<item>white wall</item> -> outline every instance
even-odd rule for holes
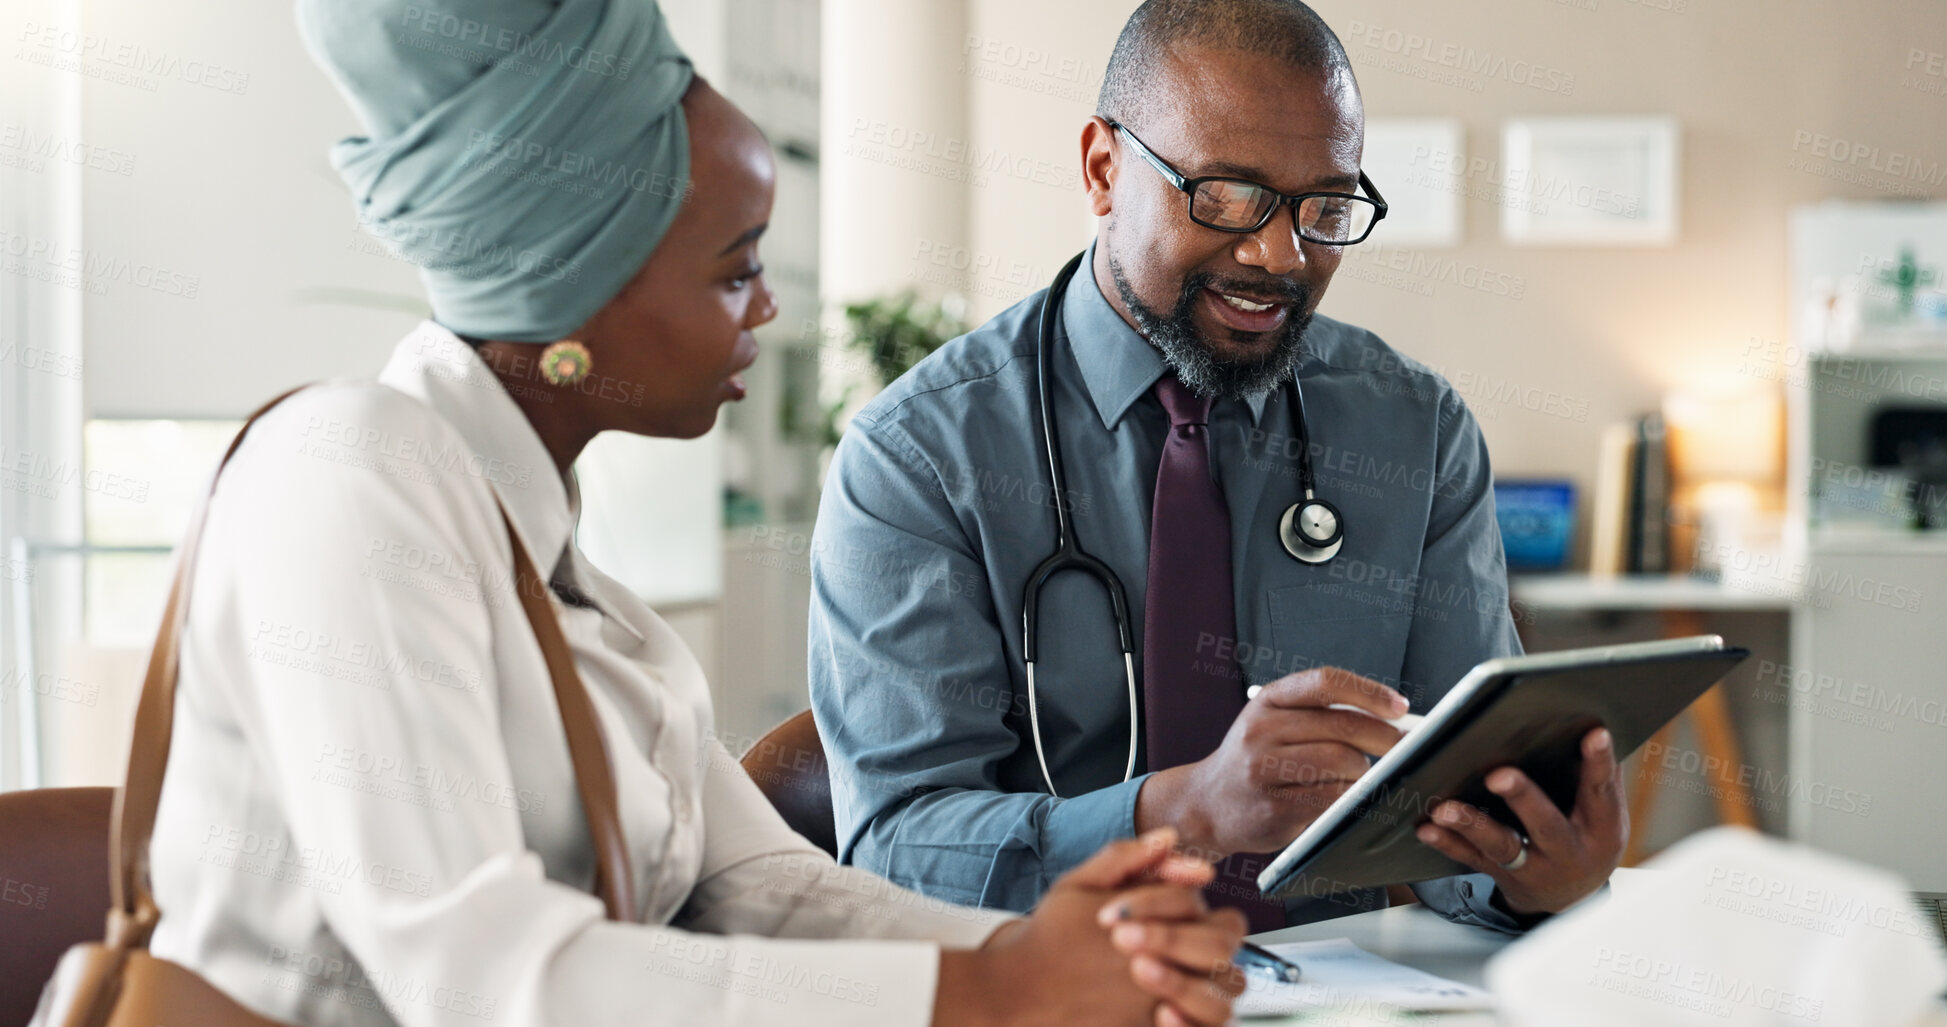
[[[1521,249],[1502,242],[1490,174],[1467,179],[1463,242],[1456,249],[1368,251],[1406,266],[1403,272],[1346,262],[1320,309],[1369,328],[1458,381],[1481,419],[1500,474],[1565,474],[1588,484],[1601,425],[1655,408],[1666,390],[1719,383],[1758,384],[1742,357],[1752,340],[1785,338],[1785,210],[1826,196],[1947,195],[1947,78],[1925,74],[1926,55],[1947,52],[1947,21],[1937,3],[1867,0],[1839,5],[1802,1],[1722,3],[1705,0],[1463,0],[1316,0],[1315,5],[1347,42],[1371,117],[1449,116],[1463,123],[1468,154],[1499,162],[1503,119],[1524,115],[1669,114],[1682,123],[1680,241],[1657,249]],[[870,20],[828,41],[828,65],[847,68],[853,85],[830,90],[826,123],[836,150],[858,118],[963,141],[1016,166],[955,182],[929,172],[833,159],[826,186],[827,250],[835,296],[850,297],[918,278],[926,289],[966,293],[978,320],[1036,289],[1093,234],[1079,185],[1079,138],[1113,44],[1134,0],[939,0],[923,5],[938,22],[890,55],[891,31]],[[1922,172],[1903,178],[1816,155],[1819,135],[1851,141]],[[1507,274],[1521,284],[1519,299],[1469,289],[1440,276],[1446,264]],[[1500,73],[1452,75],[1437,59],[1452,52]],[[1552,393],[1567,418],[1523,409],[1522,398]],[[943,48],[934,29],[963,16],[960,45]],[[1554,72],[1555,92],[1521,84],[1538,65]],[[872,219],[847,218],[861,194],[880,197]],[[834,6],[877,14],[872,0],[851,0]],[[881,144],[874,155],[914,156],[912,150]],[[946,270],[926,261],[936,251],[950,254]]]

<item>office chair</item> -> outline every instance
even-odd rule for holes
[[[827,758],[811,712],[807,710],[787,719],[762,737],[741,759],[741,765],[789,826],[835,858],[838,853]]]
[[[102,939],[105,915],[112,902],[110,886],[110,822],[115,789],[103,787],[28,790],[0,793],[0,1024],[26,1024],[32,1016],[44,986],[62,955],[74,944]]]

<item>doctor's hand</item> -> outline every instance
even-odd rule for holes
[[[1173,853],[1175,832],[1164,830],[1109,846],[1056,882],[1029,917],[1004,925],[976,952],[942,952],[934,1024],[1096,1023],[1170,1027],[1216,1027],[1229,1019],[1232,1002],[1244,985],[1242,973],[1229,963],[1247,930],[1242,916],[1229,909],[1210,913],[1197,890],[1214,875],[1209,863]]]
[[[1369,757],[1383,755],[1403,734],[1383,720],[1408,712],[1407,699],[1389,687],[1340,668],[1316,668],[1287,676],[1264,687],[1242,710],[1216,751],[1201,761],[1153,773],[1138,794],[1135,823],[1139,831],[1161,824],[1178,825],[1187,849],[1217,860],[1236,852],[1269,852],[1285,847],[1369,768]],[[1343,703],[1368,712],[1326,708]]]
[[[1470,804],[1449,800],[1431,810],[1432,822],[1418,828],[1421,841],[1463,864],[1493,877],[1498,887],[1497,899],[1511,912],[1519,914],[1557,913],[1599,889],[1619,864],[1629,834],[1628,816],[1611,734],[1601,727],[1583,737],[1581,779],[1572,812],[1566,816],[1532,779],[1514,767],[1498,767],[1487,776],[1487,787],[1503,798],[1520,819],[1524,832],[1518,833]]]

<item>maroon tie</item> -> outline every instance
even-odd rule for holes
[[[1236,648],[1230,525],[1226,504],[1212,473],[1207,438],[1211,399],[1198,397],[1172,374],[1158,380],[1155,391],[1170,419],[1154,492],[1143,636],[1144,723],[1148,770],[1155,771],[1195,762],[1215,751],[1245,703],[1245,681],[1232,656]],[[1219,864],[1217,880],[1205,890],[1211,906],[1235,906],[1247,913],[1253,933],[1285,926],[1282,904],[1260,896],[1254,874],[1268,862],[1260,855],[1239,853]]]

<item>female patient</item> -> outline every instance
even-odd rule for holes
[[[303,34],[368,130],[332,151],[365,222],[423,269],[435,316],[401,340],[377,381],[331,383],[301,391],[255,423],[219,481],[192,587],[173,749],[152,850],[154,890],[165,913],[152,949],[189,966],[262,1014],[300,1024],[976,1023],[1222,1023],[1239,981],[1224,969],[1242,934],[1241,918],[1200,905],[1208,866],[1170,853],[1168,836],[1114,845],[1068,877],[1024,920],[928,902],[832,860],[789,830],[712,734],[712,708],[698,664],[660,618],[585,560],[572,541],[579,501],[569,467],[602,430],[686,438],[706,432],[758,353],[751,332],[777,311],[755,253],[772,205],[773,165],[755,127],[689,69],[651,0],[299,0]],[[509,584],[514,553],[496,499],[555,595],[554,606],[607,744],[636,891],[635,922],[608,921],[592,892],[595,861],[542,651]]]

